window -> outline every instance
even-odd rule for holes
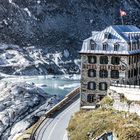
[[[129,69],[128,74],[128,78],[130,78],[131,77],[131,73]]]
[[[129,66],[131,63],[131,57],[129,55]]]
[[[108,47],[108,45],[109,44],[105,43],[103,45],[103,50],[106,51]]]
[[[88,89],[91,90],[95,90],[96,88],[96,83],[94,82],[88,82]]]
[[[91,50],[95,50],[96,48],[96,44],[91,38],[90,42],[90,46]]]
[[[119,71],[117,70],[112,70],[111,73],[111,78],[119,78]]]
[[[92,69],[88,70],[88,77],[96,77],[96,70]]]
[[[100,64],[108,64],[108,57],[106,56],[101,56],[100,59]]]
[[[132,49],[131,42],[128,42],[129,50],[130,52]]]
[[[108,76],[108,71],[106,70],[100,70],[99,74],[100,76],[100,78],[107,78]]]
[[[112,57],[111,59],[111,63],[114,65],[119,65],[120,61],[120,58],[118,57]]]
[[[137,42],[133,42],[132,44],[133,46],[133,50],[136,50],[137,48]]]
[[[92,103],[95,101],[96,101],[95,95],[93,94],[88,94],[87,97],[87,102]]]
[[[137,76],[137,69],[134,69],[134,76]]]
[[[136,63],[137,59],[135,55],[134,58],[134,63]]]
[[[131,77],[133,77],[133,73],[134,73],[133,69],[131,69]]]
[[[104,39],[111,39],[111,33],[107,32],[105,32],[104,35]]]
[[[97,60],[96,56],[89,56],[88,58],[88,62],[92,64],[95,64]]]
[[[115,43],[114,46],[114,51],[118,51],[119,50],[119,46],[121,46],[117,43]]]
[[[99,90],[106,91],[107,89],[107,83],[106,82],[102,82],[100,83],[99,84]]]

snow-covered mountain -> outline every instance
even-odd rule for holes
[[[124,19],[125,24],[133,24],[139,26],[140,20],[140,0],[0,0],[0,43],[19,45],[23,49],[27,50],[27,46],[31,48],[33,46],[37,49],[42,49],[45,55],[53,55],[52,62],[57,66],[57,71],[62,72],[58,69],[64,69],[61,71],[74,72],[78,72],[77,60],[73,60],[78,58],[78,52],[81,48],[82,40],[86,38],[90,35],[92,30],[100,30],[112,24],[121,24],[121,20],[119,16],[119,12],[120,8],[126,11],[127,15]],[[21,57],[27,56],[27,51],[21,52],[25,55]],[[42,73],[46,74],[42,67]],[[31,59],[35,59],[29,56]],[[49,57],[45,57],[46,60]],[[71,62],[71,65],[68,64]]]

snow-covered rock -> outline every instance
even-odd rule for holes
[[[38,119],[34,119],[39,117],[48,110],[58,101],[58,97],[54,96],[52,97],[46,93],[41,89],[33,84],[29,84],[24,82],[16,83],[11,83],[1,82],[0,85],[0,139],[3,140],[7,140],[5,139],[12,140],[13,140],[26,129]]]
[[[60,74],[71,73],[71,74],[75,73],[79,73],[79,69],[78,64],[71,60],[72,59],[67,57],[69,56],[68,50],[65,50],[65,53],[63,54],[59,51],[54,51],[54,49],[50,50],[52,52],[46,53],[48,52],[46,49],[42,48],[38,48],[34,46],[21,48],[18,46],[14,46],[12,49],[11,46],[13,45],[0,44],[0,49],[1,47],[3,48],[1,53],[0,54],[0,72],[5,74],[12,75],[41,75],[56,74]]]

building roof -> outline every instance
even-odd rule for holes
[[[135,50],[129,51],[129,42],[135,42],[136,40],[140,40],[140,29],[133,25],[113,25],[108,27],[102,31],[93,31],[91,37],[85,40],[84,40],[82,48],[83,49],[79,52],[82,53],[95,53],[118,54],[127,54],[140,53],[140,50]],[[91,50],[90,45],[90,40],[93,40],[96,44],[96,50]],[[120,45],[118,52],[114,51],[114,44],[116,43]],[[108,47],[106,51],[103,51],[103,43],[107,43],[108,45]],[[107,38],[105,38],[105,34],[107,33],[110,36]]]
[[[137,27],[133,25],[113,25],[112,28],[121,36],[127,41],[129,41],[130,40],[129,35],[132,34],[140,34],[140,29]]]

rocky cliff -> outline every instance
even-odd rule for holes
[[[78,58],[78,51],[81,48],[82,40],[90,36],[92,30],[100,30],[112,24],[120,24],[121,22],[119,15],[119,10],[120,8],[124,9],[127,13],[127,17],[124,17],[124,22],[127,24],[133,24],[139,26],[140,20],[140,11],[139,13],[140,6],[140,2],[137,0],[76,0],[23,0],[25,1],[19,0],[0,0],[0,42],[2,43],[15,44],[21,47],[27,47],[32,46],[44,47],[43,50],[44,51],[52,53],[64,53],[64,50],[67,50],[69,52],[69,56],[63,59],[64,63],[70,60],[74,65],[74,66],[66,64],[63,69],[70,69],[73,67],[77,70],[71,70],[77,72],[78,68],[74,60]]]
[[[15,140],[18,134],[19,135],[32,124],[38,120],[41,115],[42,115],[52,106],[58,101],[56,97],[52,97],[44,92],[43,90],[37,87],[33,84],[21,83],[2,83],[1,81],[0,86],[0,92],[1,90],[0,97],[0,139],[3,140]]]

